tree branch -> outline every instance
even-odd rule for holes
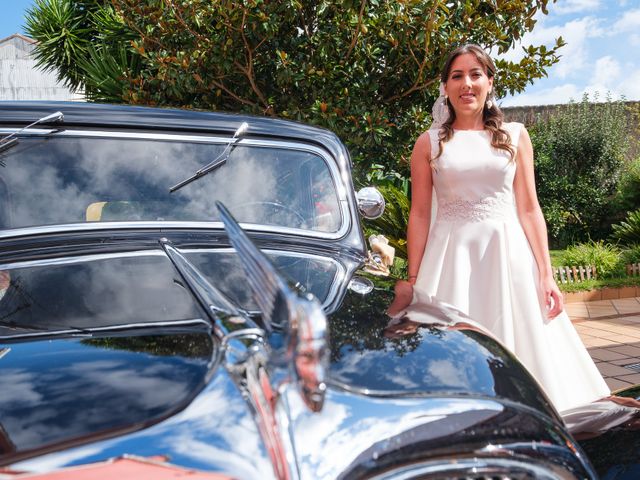
[[[346,62],[350,56],[357,43],[361,29],[364,12],[366,5],[367,0],[362,0],[361,2],[356,29],[350,45],[342,63]]]

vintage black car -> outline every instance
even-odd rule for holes
[[[325,130],[275,119],[197,112],[92,104],[88,103],[0,103],[0,477],[43,478],[55,471],[63,478],[93,478],[91,468],[123,468],[111,478],[141,478],[123,466],[165,468],[198,478],[277,479],[391,478],[462,479],[595,479],[599,474],[530,375],[507,350],[463,314],[432,299],[398,319],[384,314],[391,299],[391,279],[373,276],[359,211],[370,216],[380,214],[381,200],[370,190],[354,194],[348,152],[336,136]],[[609,451],[618,438],[610,428],[587,429],[584,444],[600,473],[628,471],[638,463],[635,455],[621,460],[596,442],[604,438]],[[614,426],[623,430],[626,448],[633,444],[632,413]],[[573,417],[575,426],[596,415],[589,408]]]

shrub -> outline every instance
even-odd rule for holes
[[[625,249],[621,253],[621,259],[624,265],[632,264],[636,264],[640,263],[640,243],[638,244],[632,245]]]
[[[562,247],[575,242],[583,242],[590,238],[601,239],[606,237],[611,231],[610,200],[616,191],[628,147],[627,118],[623,102],[608,101],[601,103],[591,103],[586,95],[580,103],[573,103],[560,107],[556,114],[545,121],[540,121],[531,127],[531,137],[535,152],[536,184],[540,203],[548,225],[552,246]]]
[[[568,247],[564,252],[562,257],[564,265],[573,266],[584,266],[591,265],[596,267],[597,275],[601,278],[620,276],[624,275],[624,268],[621,259],[621,253],[619,248],[603,241],[590,241],[585,243],[581,243]]]
[[[622,245],[632,245],[640,243],[640,209],[639,209],[629,214],[626,219],[619,224],[613,226],[613,231],[612,238],[619,241]]]
[[[614,209],[620,212],[628,212],[640,209],[640,157],[627,164],[622,173],[618,187],[616,197],[614,201]]]

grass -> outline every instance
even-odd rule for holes
[[[640,277],[623,277],[621,278],[610,278],[590,280],[586,280],[582,282],[572,283],[564,283],[557,282],[561,291],[569,293],[607,288],[613,288],[629,286],[640,286]],[[551,263],[553,267],[565,266],[562,263],[562,258],[565,251],[563,250],[550,250]]]
[[[640,277],[626,277],[624,278],[614,278],[586,280],[582,282],[572,283],[558,283],[560,290],[567,293],[606,288],[614,288],[628,286],[640,286]]]
[[[552,267],[558,267],[563,266],[561,262],[562,262],[562,258],[564,251],[565,250],[549,250],[551,262]]]

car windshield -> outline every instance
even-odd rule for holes
[[[67,132],[46,137],[38,136],[20,138],[18,144],[0,154],[0,229],[92,222],[205,222],[219,221],[215,201],[220,201],[226,205],[238,221],[251,224],[300,229],[315,232],[336,232],[340,230],[342,219],[332,170],[320,151],[310,147],[244,140],[232,148],[227,161],[211,172],[173,193],[169,189],[219,156],[225,148],[226,141],[195,137],[126,135],[91,133]]]

